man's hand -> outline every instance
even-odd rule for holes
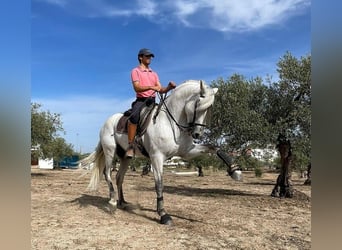
[[[168,85],[168,89],[170,90],[176,88],[176,84],[172,81],[170,81]]]
[[[176,88],[176,84],[172,81],[170,81],[168,85],[166,86],[168,87],[164,87],[160,88],[159,92],[162,93],[166,93],[171,90],[175,88]]]

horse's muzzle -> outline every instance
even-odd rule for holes
[[[198,139],[203,135],[203,131],[204,125],[200,124],[195,124],[192,129],[191,134],[193,138],[194,139]]]
[[[201,134],[197,132],[195,133],[196,132],[192,133],[193,140],[194,139],[200,139],[198,138],[202,135]]]
[[[192,131],[191,136],[192,134],[193,139],[198,139],[203,135],[203,131],[201,127],[195,126],[193,130]]]

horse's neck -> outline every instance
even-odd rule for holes
[[[192,101],[194,95],[196,95],[197,88],[199,88],[197,82],[190,81],[183,84],[176,88],[165,100],[164,110],[169,119],[171,123],[183,131],[184,131],[184,128],[188,126],[188,123],[186,115],[185,108],[189,101]]]
[[[165,109],[167,109],[166,113],[170,112],[171,113],[167,115],[172,115],[175,120],[179,123],[183,125],[187,122],[186,119],[185,110],[184,112],[185,106],[185,101],[184,99],[182,100],[175,98],[175,96],[168,96],[170,97],[165,100]]]

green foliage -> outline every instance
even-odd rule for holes
[[[236,158],[234,162],[234,163],[238,165],[244,170],[244,169],[248,169],[253,168],[253,169],[260,168],[262,166],[262,162],[255,158],[244,154],[237,156]]]
[[[293,170],[302,171],[307,169],[307,166],[310,161],[310,159],[307,154],[306,155],[300,147],[297,148],[299,149],[295,148],[293,152],[292,162],[291,166]]]
[[[207,154],[205,155],[201,155],[194,158],[188,161],[190,167],[197,167],[202,166],[200,167],[206,168],[210,166],[213,166],[214,168],[221,169],[226,167],[222,162],[216,155]]]
[[[281,159],[282,158],[278,157],[274,160],[273,165],[276,169],[280,169],[281,165]]]
[[[264,144],[267,140],[264,139],[268,137],[268,124],[263,114],[266,108],[267,87],[262,84],[262,80],[259,78],[252,79],[248,81],[241,75],[234,75],[225,82],[222,78],[212,82],[212,87],[220,88],[216,96],[213,111],[212,124],[209,137],[211,137],[211,142],[228,142],[221,145],[228,151],[239,149],[248,142],[252,142],[260,144]]]
[[[279,81],[273,82],[268,78],[265,85],[260,77],[255,78],[248,80],[241,75],[235,74],[230,77],[226,81],[220,78],[212,82],[211,86],[219,89],[215,99],[212,115],[211,127],[207,130],[203,141],[211,143],[229,152],[242,152],[248,147],[264,147],[269,144],[275,144],[279,133],[283,134],[291,141],[293,152],[295,155],[293,162],[295,166],[303,165],[307,165],[310,160],[311,154],[311,55],[297,59],[288,52],[279,60],[278,65]]]
[[[292,161],[294,166],[298,168],[301,165],[307,165],[311,157],[311,56],[308,56],[297,59],[288,52],[280,59],[277,65],[280,79],[279,81],[270,85],[269,92],[269,105],[266,114],[267,120],[271,125],[272,139],[276,138],[280,132],[287,137],[286,138],[290,140],[292,148],[292,152],[294,156]]]
[[[64,157],[73,155],[74,153],[72,145],[67,143],[64,139],[58,136],[58,132],[64,132],[63,128],[60,114],[52,113],[49,111],[41,111],[40,109],[42,105],[35,103],[31,103],[31,147],[36,147],[37,150],[31,151],[34,157],[52,158],[56,161],[60,160]]]
[[[256,167],[254,170],[256,178],[257,177],[262,177],[263,172],[261,167]]]
[[[58,138],[54,138],[52,142],[49,144],[50,148],[49,152],[51,152],[51,154],[54,160],[58,162],[59,161],[63,159],[65,157],[71,156],[75,154],[73,148],[71,144],[66,143],[65,139],[60,137],[56,137]]]
[[[270,87],[268,93],[269,104],[267,110],[266,116],[269,123],[272,124],[273,128],[281,132],[286,135],[288,139],[293,139],[297,137],[310,135],[311,123],[311,58],[310,56],[299,59],[294,58],[290,53],[286,53],[280,60],[278,64],[278,69],[280,80],[275,83],[270,83]],[[274,136],[278,136],[278,132],[276,132]]]
[[[145,166],[145,165],[150,163],[150,160],[146,158],[142,158],[134,157],[130,162],[131,167],[134,168],[139,168],[141,166]]]

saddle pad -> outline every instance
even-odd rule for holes
[[[128,132],[128,128],[127,124],[128,122],[129,116],[127,116],[123,115],[120,119],[117,125],[116,132],[118,133],[127,134]]]

